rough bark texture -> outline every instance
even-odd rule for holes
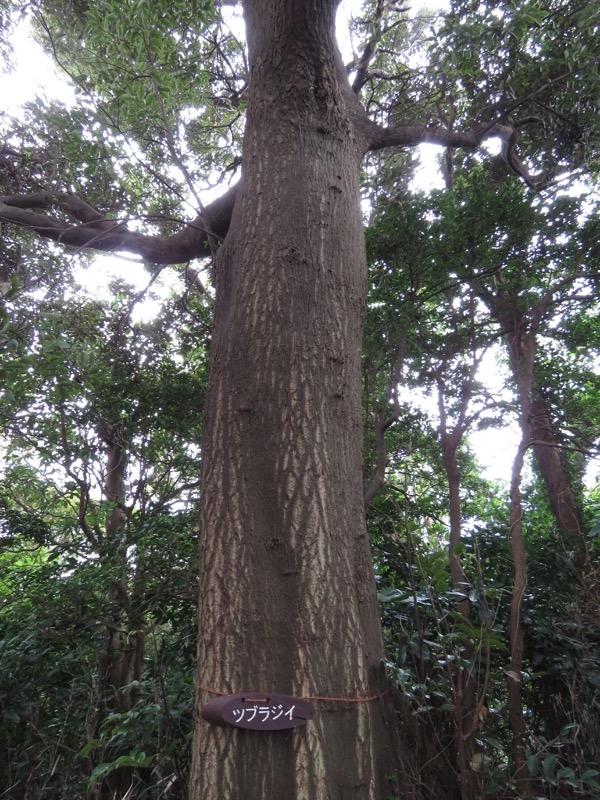
[[[216,263],[216,315],[204,443],[198,705],[212,697],[210,691],[276,691],[304,697],[361,698],[383,695],[369,702],[318,701],[315,721],[296,731],[268,733],[219,728],[198,719],[192,769],[190,800],[262,800],[266,798],[342,800],[386,797],[395,767],[395,724],[384,668],[380,624],[362,500],[362,459],[360,353],[366,286],[366,268],[357,177],[363,149],[355,134],[334,40],[334,3],[329,0],[245,0],[252,84],[244,149],[243,175],[230,231]]]

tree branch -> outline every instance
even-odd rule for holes
[[[203,213],[187,224],[178,233],[163,239],[128,230],[124,221],[104,217],[101,213],[71,193],[51,191],[0,197],[0,219],[29,229],[41,236],[66,245],[109,252],[125,251],[137,254],[146,261],[156,264],[176,264],[211,255],[209,234],[222,240],[228,231],[236,195],[236,185],[203,209]],[[46,209],[49,213],[40,213],[40,209]]]
[[[352,86],[353,91],[357,94],[367,81],[367,74],[370,63],[376,52],[378,43],[382,35],[382,28],[381,24],[385,6],[383,0],[377,0],[377,4],[371,24],[373,28],[373,33],[366,45],[360,58],[354,60],[351,64],[347,66],[348,73],[355,70],[356,74]]]
[[[364,47],[362,54],[346,66],[347,74],[356,73],[352,85],[352,90],[357,94],[372,77],[382,77],[369,71],[370,65],[379,48],[380,43],[384,36],[405,21],[402,17],[384,27],[383,23],[384,17],[391,11],[398,13],[407,11],[408,7],[404,8],[396,7],[386,4],[384,0],[377,0],[376,7],[368,24],[371,29],[371,35]]]
[[[473,150],[480,146],[483,141],[493,138],[500,139],[504,157],[511,169],[537,192],[548,185],[548,180],[542,176],[531,175],[523,161],[514,153],[519,128],[539,120],[531,117],[513,124],[485,123],[477,126],[469,131],[456,131],[445,128],[423,125],[413,125],[398,127],[383,127],[369,120],[364,120],[363,125],[367,140],[367,152],[390,147],[410,147],[425,143],[437,144],[449,148],[458,148]]]

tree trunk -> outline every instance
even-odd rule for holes
[[[522,696],[522,677],[524,650],[524,635],[522,617],[522,606],[527,584],[527,566],[522,523],[523,513],[520,488],[524,458],[528,442],[527,415],[523,415],[525,419],[522,439],[513,466],[510,489],[509,542],[513,564],[514,583],[510,609],[510,668],[507,672],[507,691],[510,726],[513,734],[513,754],[516,779],[519,795],[525,798],[532,798],[532,785],[527,766],[527,723],[524,715]]]
[[[528,729],[523,707],[522,690],[524,650],[524,636],[522,607],[527,586],[527,562],[524,537],[521,485],[525,455],[532,439],[531,418],[531,397],[533,382],[533,369],[539,323],[544,312],[541,303],[536,310],[527,335],[515,334],[512,339],[506,338],[519,395],[521,439],[513,464],[510,487],[509,532],[509,543],[513,564],[514,582],[510,607],[510,668],[507,672],[507,695],[510,726],[513,734],[513,754],[516,782],[519,795],[528,800],[533,796],[533,788],[527,765],[528,743]]]
[[[579,559],[585,558],[586,544],[583,534],[583,526],[581,513],[570,486],[554,427],[545,400],[539,391],[534,393],[531,404],[532,447],[540,473],[547,491],[550,507],[559,528],[566,536],[567,543],[577,550]]]
[[[471,378],[462,386],[462,400],[457,420],[452,431],[449,430],[445,399],[445,382],[442,375],[443,365],[435,372],[438,391],[439,428],[442,454],[448,487],[449,515],[449,566],[452,588],[457,595],[456,608],[466,621],[470,619],[469,583],[463,569],[458,551],[462,538],[462,513],[460,493],[461,476],[457,455],[457,451],[465,431],[465,422],[472,391],[472,384],[476,369],[475,362],[472,367]],[[472,642],[466,641],[460,656],[448,670],[452,687],[455,723],[456,754],[461,800],[472,800],[482,794],[481,777],[473,767],[475,748],[474,734],[477,729],[478,708],[477,685],[472,665],[474,650]]]
[[[99,655],[99,684],[100,700],[94,724],[93,738],[97,738],[103,718],[109,713],[124,713],[132,709],[139,697],[139,690],[131,686],[133,681],[140,683],[142,678],[145,641],[145,633],[140,621],[131,620],[131,601],[127,587],[127,553],[122,541],[127,519],[125,510],[126,492],[125,474],[126,470],[126,455],[123,445],[120,427],[106,426],[105,432],[107,451],[105,489],[107,501],[114,504],[106,521],[106,550],[104,557],[113,569],[115,577],[108,594],[112,619],[106,630],[105,650]],[[130,767],[121,767],[94,785],[93,792],[94,800],[119,800],[129,795],[136,771]],[[111,746],[102,751],[102,759],[107,762],[125,754],[117,747]]]
[[[357,175],[363,150],[352,126],[351,98],[345,90],[334,37],[335,3],[330,0],[245,0],[251,78],[251,87],[243,159],[243,175],[230,230],[216,262],[216,313],[203,449],[198,707],[218,692],[262,691],[332,699],[315,701],[316,717],[303,728],[271,733],[221,728],[197,719],[191,778],[190,800],[263,800],[267,798],[325,800],[378,799],[392,793],[388,781],[397,767],[397,742],[392,701],[385,672],[379,614],[363,509],[360,353],[366,293],[366,266]]]
[[[531,434],[530,443],[538,469],[547,493],[549,505],[558,527],[567,545],[575,551],[575,565],[581,569],[587,565],[587,545],[583,530],[582,515],[566,472],[553,422],[542,393],[532,382],[528,405],[531,417],[530,424]],[[505,295],[495,300],[491,307],[491,311],[505,331],[505,340],[509,356],[509,364],[520,396],[522,395],[520,365],[523,355],[523,337],[527,335],[522,313],[518,311],[516,299]]]
[[[461,657],[456,662],[456,670],[452,676],[455,722],[456,726],[456,751],[461,793],[461,800],[472,800],[481,795],[481,777],[474,769],[472,765],[475,748],[474,734],[477,729],[477,690],[476,679],[470,667],[465,665],[472,661],[474,653],[473,644],[466,642]],[[441,432],[442,451],[449,493],[450,536],[449,541],[449,564],[452,588],[456,592],[464,595],[464,599],[458,599],[456,603],[457,610],[468,621],[471,616],[468,596],[469,583],[464,573],[459,556],[456,551],[462,537],[462,519],[460,495],[460,472],[456,452],[462,436],[453,436],[446,431],[444,426]]]

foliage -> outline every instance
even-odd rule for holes
[[[403,152],[370,155],[363,172],[370,288],[363,353],[365,489],[372,492],[368,516],[390,675],[417,723],[417,746],[432,742],[436,755],[418,765],[428,792],[428,763],[443,758],[450,792],[469,800],[459,781],[460,692],[470,677],[478,700],[467,736],[474,749],[468,766],[486,797],[519,797],[507,687],[513,585],[507,484],[485,478],[470,439],[478,431],[522,424],[523,345],[535,338],[531,396],[543,397],[571,491],[582,511],[586,569],[558,525],[541,471],[533,461],[522,489],[528,583],[521,609],[526,659],[520,676],[528,745],[527,768],[538,798],[591,797],[600,792],[600,631],[598,613],[599,490],[588,486],[599,438],[598,209],[598,3],[518,2],[492,6],[454,1],[448,14],[422,13],[414,19],[391,4],[368,0],[353,23],[355,54],[351,75],[373,119],[389,124],[425,123],[451,130],[491,120],[517,125],[523,159],[545,178],[542,195],[518,180],[502,156],[446,150],[442,163],[445,188],[423,194],[412,189],[413,157]],[[31,232],[5,228],[0,243],[0,417],[4,449],[0,467],[0,795],[12,798],[100,797],[121,779],[137,798],[186,797],[194,685],[198,476],[207,357],[211,344],[212,288],[204,270],[200,281],[146,263],[146,288],[134,290],[124,279],[113,282],[107,299],[92,298],[73,278],[75,271],[99,269],[87,254],[43,246]],[[114,220],[166,237],[201,207],[199,191],[229,181],[238,167],[247,91],[245,53],[222,3],[52,0],[31,4],[36,35],[66,72],[77,92],[77,106],[39,99],[25,103],[22,120],[1,119],[0,194],[36,192],[51,185],[76,193]],[[449,550],[451,474],[443,443],[451,442],[458,476],[460,543]],[[10,61],[10,39],[20,4],[0,4],[2,57]],[[114,675],[136,647],[139,658],[126,682],[115,686]],[[122,467],[122,498],[110,488],[110,452]],[[140,321],[139,309],[162,282],[151,321]],[[458,589],[450,568],[452,555],[458,558],[466,582]],[[493,362],[494,381],[479,367]]]
[[[60,308],[52,298],[36,304],[33,298],[16,297],[4,328],[7,345],[21,355],[4,363],[13,390],[4,400],[4,429],[9,445],[4,456],[0,510],[2,572],[0,622],[2,629],[2,741],[5,786],[26,787],[40,797],[57,783],[79,793],[124,767],[133,767],[144,785],[167,786],[183,797],[191,711],[195,646],[194,616],[196,585],[196,505],[199,439],[205,375],[201,348],[185,347],[186,320],[177,334],[170,324],[181,312],[166,305],[163,315],[147,325],[131,323],[133,301],[124,286],[112,304],[63,297]],[[118,689],[135,700],[125,710],[111,712],[110,692],[103,685],[98,659],[106,646],[107,624],[121,624],[123,598],[115,594],[114,585],[122,586],[126,599],[128,636],[141,629],[145,640],[143,669],[130,685]],[[114,503],[106,495],[105,446],[115,430],[127,451],[127,526],[112,535],[106,523]]]

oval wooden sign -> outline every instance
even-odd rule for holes
[[[314,717],[315,711],[311,703],[303,699],[281,694],[249,693],[238,693],[215,698],[204,705],[201,710],[201,717],[213,724],[253,730],[271,731],[291,729],[305,724]]]

